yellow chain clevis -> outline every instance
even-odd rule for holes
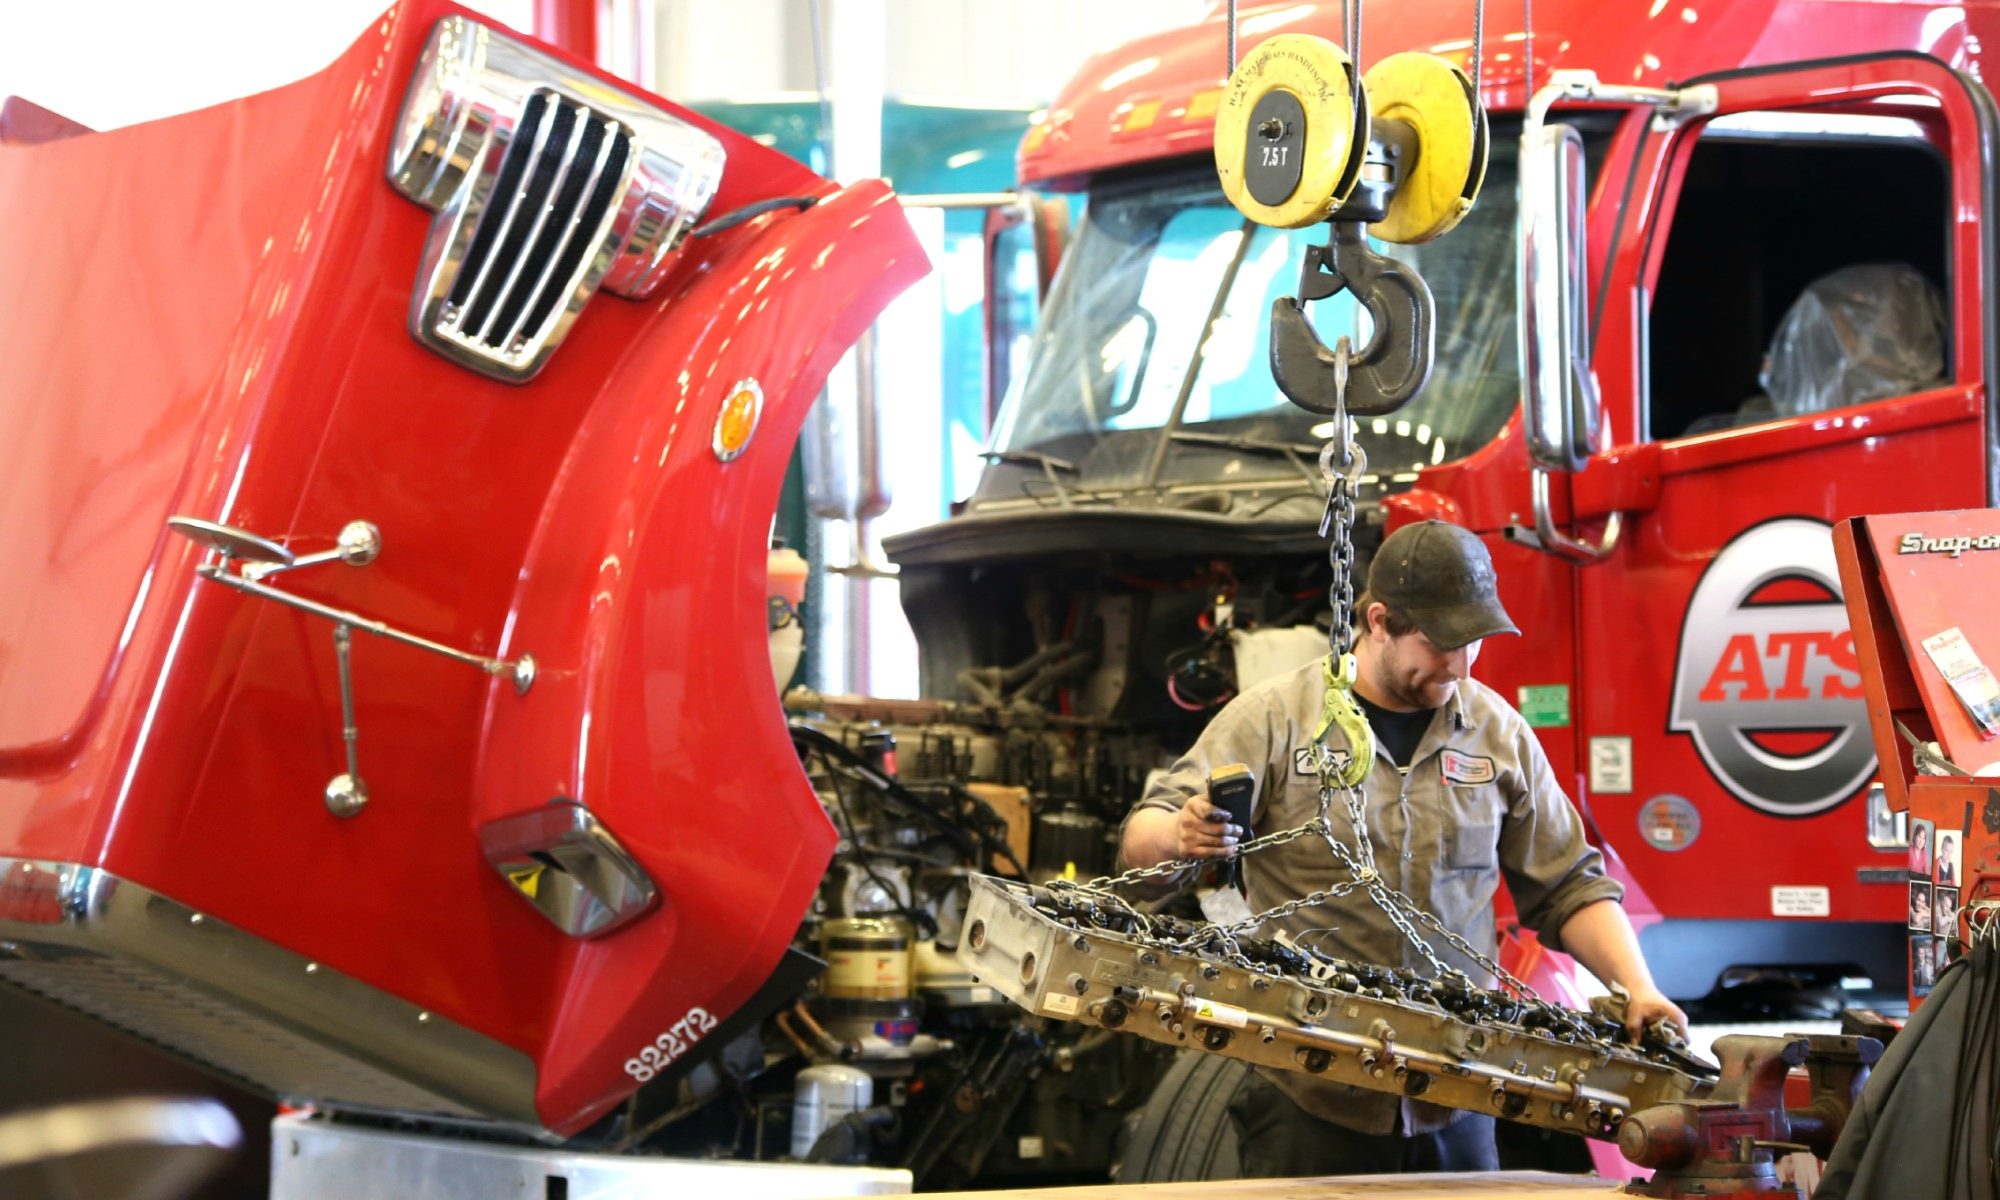
[[[1337,656],[1329,655],[1325,668],[1326,685],[1322,713],[1313,733],[1314,742],[1323,746],[1323,740],[1329,731],[1337,728],[1346,740],[1349,752],[1348,762],[1336,773],[1329,772],[1322,763],[1322,777],[1346,788],[1357,787],[1370,771],[1374,755],[1374,739],[1372,730],[1351,691],[1357,672],[1355,656],[1351,652]]]

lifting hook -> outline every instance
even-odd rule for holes
[[[1303,311],[1303,304],[1348,291],[1368,310],[1374,326],[1367,345],[1348,362],[1347,413],[1372,417],[1395,411],[1419,393],[1430,375],[1435,349],[1434,301],[1427,285],[1414,269],[1368,248],[1360,221],[1334,220],[1327,245],[1307,248],[1297,296],[1274,300],[1271,317],[1271,370],[1282,393],[1295,404],[1317,414],[1335,415],[1336,355],[1324,345]]]

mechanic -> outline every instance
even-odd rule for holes
[[[1491,558],[1475,534],[1446,522],[1428,521],[1397,530],[1378,550],[1357,608],[1355,696],[1375,733],[1374,763],[1361,786],[1377,867],[1387,885],[1408,895],[1491,959],[1497,951],[1493,898],[1504,877],[1524,924],[1598,976],[1629,991],[1628,1029],[1666,1018],[1685,1030],[1686,1018],[1655,986],[1612,881],[1525,719],[1495,692],[1469,677],[1484,637],[1520,632],[1500,604]],[[1122,829],[1121,853],[1127,867],[1226,855],[1241,839],[1306,824],[1320,809],[1313,731],[1323,709],[1325,659],[1249,688],[1220,711],[1189,752],[1151,786]],[[1231,1103],[1245,1177],[1497,1169],[1494,1119],[1291,1072],[1257,1068]],[[1423,956],[1362,891],[1327,906],[1305,909],[1262,929],[1340,957],[1432,972]],[[1349,878],[1320,838],[1306,837],[1247,856],[1244,873],[1249,908],[1259,912]],[[1216,768],[1240,761],[1259,781],[1250,831],[1235,827],[1206,798],[1206,781]],[[1428,929],[1425,938],[1445,962],[1490,987],[1491,976]],[[1353,825],[1338,798],[1328,811],[1336,837],[1353,845]],[[1327,751],[1346,753],[1338,729],[1327,734]],[[1168,884],[1183,887],[1196,871],[1192,867]]]

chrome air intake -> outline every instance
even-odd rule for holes
[[[468,367],[517,383],[536,375],[599,286],[635,300],[651,294],[667,272],[671,253],[713,199],[726,157],[719,141],[704,131],[476,21],[454,15],[439,21],[420,59],[399,119],[388,168],[389,179],[402,194],[436,212],[410,307],[410,328],[419,341]]]

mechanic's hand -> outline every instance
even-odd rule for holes
[[[1247,835],[1247,831],[1228,822],[1229,814],[1210,803],[1206,797],[1196,797],[1189,800],[1179,811],[1176,825],[1178,858],[1222,858]]]
[[[1632,989],[1626,1008],[1626,1030],[1636,1043],[1640,1039],[1644,1028],[1664,1018],[1676,1028],[1683,1039],[1687,1036],[1688,1022],[1685,1013],[1655,988]]]

